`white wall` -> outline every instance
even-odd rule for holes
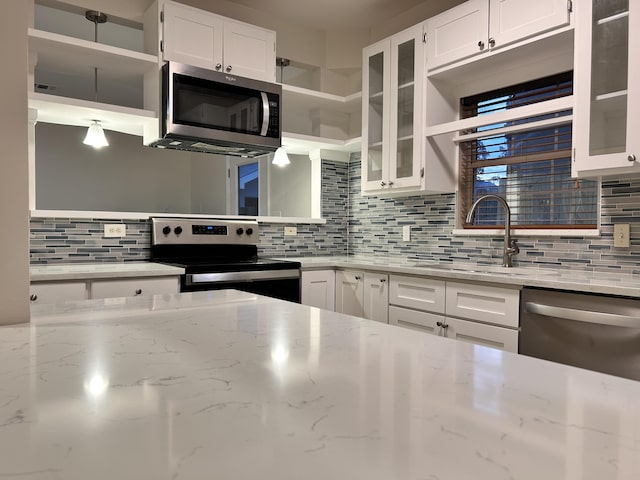
[[[224,214],[226,211],[226,178],[227,171],[226,164],[226,157],[218,155],[191,153],[191,213],[212,213]]]
[[[292,216],[307,217],[311,216],[311,161],[307,155],[289,155],[291,163],[283,167],[275,166],[269,163],[269,201],[268,214],[272,216]]]
[[[23,0],[6,0],[3,4],[4,14],[0,16],[0,53],[4,65],[0,93],[0,125],[0,141],[2,145],[0,156],[0,215],[3,231],[0,239],[0,324],[9,324],[29,322],[29,262],[28,247],[29,243],[28,176],[27,97],[27,76],[28,66],[27,31],[32,13],[33,2]]]
[[[182,213],[189,212],[191,204],[191,163],[190,152],[157,149],[143,146],[140,137],[105,131],[111,146],[97,150],[81,143],[87,130],[80,127],[38,123],[36,127],[36,208],[44,210],[86,210]]]

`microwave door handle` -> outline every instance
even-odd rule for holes
[[[263,111],[262,127],[260,135],[262,136],[266,136],[268,131],[270,112],[269,103],[267,95],[265,92],[261,92]]]

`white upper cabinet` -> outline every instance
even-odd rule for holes
[[[570,24],[570,16],[571,2],[567,0],[540,0],[533,2],[529,0],[470,0],[460,5],[429,19],[427,23],[427,65],[430,70],[475,56]]]
[[[424,86],[423,79],[423,54],[422,25],[418,25],[368,47],[363,50],[363,96],[362,189],[363,193],[372,193],[406,189],[419,189],[421,184],[423,111],[422,102]]]
[[[224,23],[221,17],[187,6],[172,2],[166,2],[164,6],[163,23],[163,60],[168,61],[173,61],[203,68],[214,69],[219,64],[222,69],[223,57],[223,33]]]
[[[427,67],[431,69],[473,56],[486,50],[488,38],[487,34],[489,18],[488,0],[470,0],[427,20]]]
[[[640,173],[640,114],[637,109],[640,104],[640,64],[637,60],[640,54],[640,4],[627,0],[594,1],[579,2],[576,6],[576,16],[575,44],[581,46],[575,50],[574,93],[576,100],[574,110],[574,156],[572,164],[572,175],[582,177],[634,173]]]
[[[490,47],[500,47],[564,26],[569,25],[571,2],[567,0],[490,0],[489,13],[489,34],[488,43]]]
[[[229,73],[240,76],[271,82],[275,82],[276,54],[276,32],[233,20],[208,12],[167,0],[164,4],[163,17],[163,59]]]

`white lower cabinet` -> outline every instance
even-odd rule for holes
[[[370,272],[354,271],[336,271],[335,311],[381,322],[388,323],[388,275]]]
[[[312,271],[303,271],[301,277],[301,303],[304,305],[313,306],[327,310],[334,311],[335,307],[336,276],[334,270],[314,270]]]
[[[518,341],[519,311],[519,290],[492,286],[461,283],[426,278],[392,275],[390,279],[389,314],[389,323],[459,340],[517,353]]]
[[[86,281],[74,281],[68,282],[35,282],[30,284],[30,299],[31,303],[59,303],[69,301],[84,300],[88,298],[88,291]]]
[[[364,317],[368,319],[388,324],[389,291],[388,282],[388,275],[375,273],[365,272],[364,277]]]
[[[151,278],[140,278],[104,280],[92,280],[90,290],[92,299],[98,299],[114,297],[124,297],[144,295],[165,294],[174,294],[179,293],[179,277],[155,277]]]
[[[364,317],[364,272],[354,271],[336,271],[336,276],[335,281],[336,285],[335,292],[335,311],[341,313],[352,315],[360,317]]]
[[[445,322],[445,336],[454,339],[507,351],[517,353],[518,347],[518,330],[499,326],[485,324],[474,321],[459,319],[450,317],[446,317]]]
[[[445,324],[445,317],[442,315],[390,305],[389,308],[389,324],[400,326],[433,334],[444,336],[443,328]]]

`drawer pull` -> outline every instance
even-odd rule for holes
[[[135,295],[140,295],[142,294],[142,290],[140,289],[136,289],[135,291]]]
[[[37,294],[31,294],[30,297],[30,301],[34,302],[35,301],[36,301],[38,297]]]

